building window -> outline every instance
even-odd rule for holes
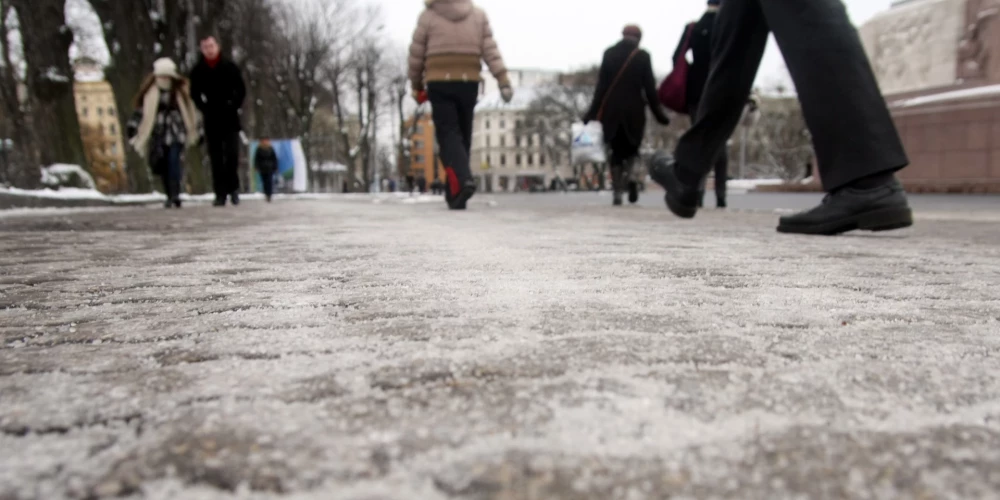
[[[520,154],[516,154],[515,159],[515,166],[521,166],[521,156]]]
[[[110,127],[110,133],[113,134],[117,134],[116,124],[111,124]]]
[[[113,171],[117,170],[117,164],[115,161],[111,161],[109,164],[110,169]]]
[[[505,129],[505,120],[501,120],[499,126],[501,130]]]
[[[501,154],[500,157],[500,165],[502,166],[506,166],[506,158],[505,154]]]
[[[486,130],[489,130],[490,128],[490,121],[488,118],[485,122],[485,126]]]
[[[417,149],[424,149],[424,142],[421,140],[417,140],[415,141],[414,142],[414,147]]]
[[[414,163],[421,164],[425,163],[425,157],[421,154],[416,154],[418,155],[414,155]]]
[[[534,164],[534,155],[530,153],[527,156],[527,162],[528,166],[533,166]]]
[[[501,147],[505,147],[506,145],[505,136],[500,136],[500,145]]]
[[[528,145],[529,147],[533,147],[535,145],[534,142],[534,137],[530,135],[528,137]]]
[[[546,162],[546,156],[543,154],[542,153],[539,157],[539,163],[541,166],[545,166]]]
[[[89,108],[85,107],[83,108],[82,109],[82,115],[83,117],[87,117],[89,114]]]
[[[424,133],[424,129],[422,125],[417,125],[415,129],[416,132],[414,133],[418,134],[422,134]]]
[[[491,145],[490,136],[487,135],[485,139],[486,143],[486,147],[489,148]]]
[[[110,150],[112,155],[117,155],[117,143],[113,142],[110,145]]]
[[[113,116],[115,115],[115,111],[113,107],[109,107],[108,110],[108,114],[109,116]]]
[[[97,108],[97,112],[98,116],[103,116],[104,112],[104,109],[102,108]]]

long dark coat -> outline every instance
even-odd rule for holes
[[[615,152],[616,156],[627,157],[636,155],[643,139],[646,122],[646,108],[650,109],[657,121],[663,124],[669,124],[669,119],[658,101],[656,83],[649,53],[640,49],[623,72],[614,88],[610,88],[629,56],[638,46],[637,42],[627,39],[623,40],[606,50],[603,57],[598,83],[590,109],[584,118],[587,122],[597,120],[602,103],[607,95],[607,100],[600,118],[605,135],[604,139],[607,144],[619,146]],[[624,152],[619,150],[628,145],[633,151]]]
[[[202,57],[190,73],[191,93],[196,105],[202,113],[206,131],[208,135],[236,133],[242,129],[239,114],[246,96],[246,88],[241,72],[236,64],[224,58],[219,61],[213,69]]]
[[[694,25],[689,45],[689,49],[692,55],[692,61],[689,67],[686,92],[688,112],[689,116],[696,109],[700,101],[710,71],[711,57],[711,40],[717,12],[709,10]],[[687,26],[674,54],[673,60],[676,61],[680,55],[688,31]]]

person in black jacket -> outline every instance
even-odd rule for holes
[[[687,26],[672,60],[676,61],[680,57],[687,55],[681,53],[690,30],[690,39],[688,47],[692,55],[692,61],[688,70],[686,90],[687,113],[693,120],[697,113],[705,84],[708,78],[711,59],[711,43],[715,23],[721,0],[707,0],[707,10],[698,21]],[[718,209],[727,207],[726,199],[728,174],[728,150],[723,146],[714,162],[716,205]],[[704,201],[704,190],[698,204],[703,207]]]
[[[241,72],[235,63],[222,57],[219,45],[214,35],[201,40],[202,57],[190,73],[191,93],[196,105],[202,113],[212,168],[214,189],[216,197],[215,206],[225,206],[227,197],[231,197],[233,205],[239,204],[240,184],[238,170],[241,126],[239,112],[246,96],[246,89]]]
[[[267,202],[271,202],[273,194],[274,180],[274,176],[279,170],[279,161],[276,153],[269,139],[262,137],[254,156],[254,167],[258,172],[261,177],[263,191],[266,197]]]
[[[584,124],[597,119],[601,122],[604,134],[604,140],[611,152],[610,162],[614,195],[613,205],[621,205],[626,172],[638,156],[645,131],[647,105],[659,123],[667,125],[671,122],[658,101],[656,84],[649,53],[639,48],[642,33],[638,26],[628,24],[623,31],[623,39],[604,53],[595,94],[590,109],[583,118]],[[638,184],[633,180],[629,186],[629,198],[632,203],[638,202]]]
[[[841,0],[726,0],[721,6],[716,20],[710,71],[693,126],[681,137],[673,157],[664,153],[656,154],[650,161],[650,176],[668,191],[665,198],[668,209],[678,217],[689,218],[696,216],[700,186],[718,154],[741,120],[769,36],[772,32],[787,64],[812,138],[824,189],[829,193],[816,208],[781,218],[777,230],[786,233],[831,235],[854,230],[885,231],[912,226],[912,214],[905,192],[894,173],[907,166],[909,160],[856,30]]]

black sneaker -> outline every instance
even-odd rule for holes
[[[240,204],[239,193],[234,191],[231,195],[231,201],[234,206],[236,206]]]
[[[781,218],[777,231],[784,233],[820,235],[835,235],[854,230],[885,231],[910,227],[913,223],[912,214],[903,188],[897,179],[876,188],[866,189],[846,187],[827,195],[823,200],[822,204],[810,210]]]
[[[691,187],[683,184],[676,176],[677,163],[672,156],[663,152],[657,152],[649,161],[649,174],[654,181],[666,190],[665,201],[670,211],[680,218],[692,218],[696,215],[700,198],[700,190],[698,186]]]
[[[727,207],[727,203],[725,199],[719,199],[716,204],[716,208],[719,209],[726,209]]]
[[[467,180],[460,190],[448,203],[449,208],[453,210],[465,210],[467,207],[467,203],[474,195],[477,189],[476,185],[474,180]]]

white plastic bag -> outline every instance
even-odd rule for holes
[[[581,122],[574,123],[571,128],[572,133],[571,156],[571,160],[574,165],[585,163],[603,163],[607,161],[606,156],[606,147],[604,143],[602,124],[596,121],[592,121],[585,125]]]

